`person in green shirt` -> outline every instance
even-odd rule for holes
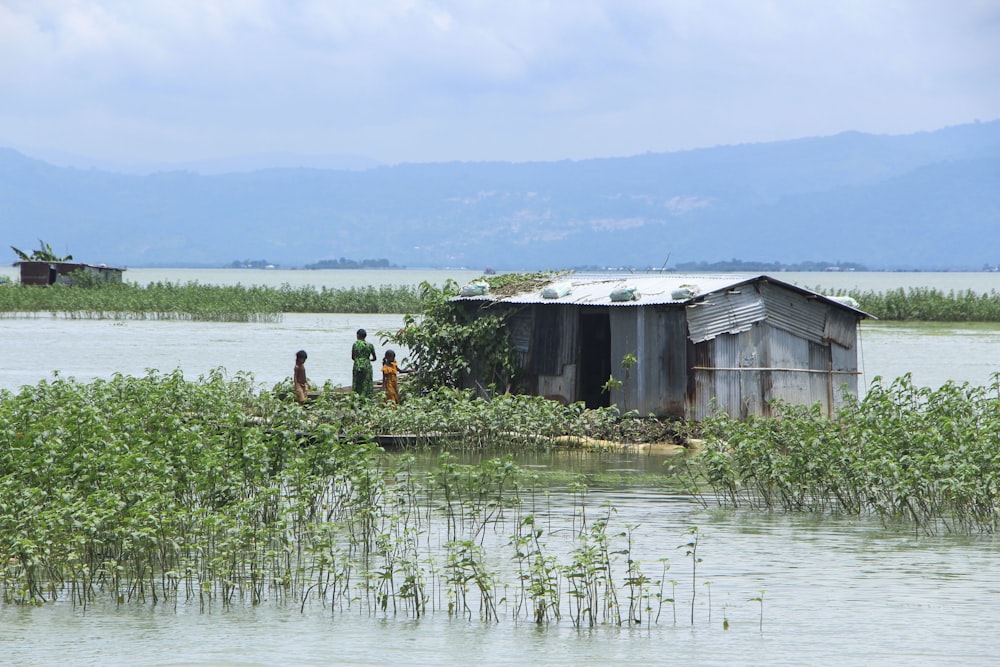
[[[363,328],[358,330],[356,334],[357,338],[352,347],[351,354],[353,362],[352,389],[355,393],[368,397],[374,397],[374,389],[371,363],[377,360],[374,346],[366,341],[367,332]]]

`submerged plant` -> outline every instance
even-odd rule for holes
[[[518,566],[521,594],[518,608],[528,607],[533,621],[539,624],[559,619],[559,593],[558,568],[554,558],[546,553],[545,546],[541,539],[543,529],[536,526],[534,515],[527,515],[520,521],[518,533],[510,541],[516,548],[515,556]]]
[[[751,598],[747,601],[756,602],[759,604],[759,609],[760,613],[759,618],[759,631],[763,632],[763,622],[764,600],[765,590],[760,590],[759,595]]]
[[[690,541],[677,547],[685,549],[685,556],[691,558],[691,612],[690,610],[691,625],[694,626],[694,618],[695,602],[697,590],[696,584],[697,574],[697,565],[702,561],[697,555],[698,544],[700,537],[697,526],[691,526],[687,532],[692,537]]]
[[[676,581],[666,579],[669,562],[663,557],[658,581],[644,573],[640,525],[616,529],[614,506],[588,507],[590,479],[578,475],[543,488],[543,475],[519,467],[510,456],[481,455],[505,437],[523,447],[563,428],[584,428],[582,411],[524,397],[497,398],[490,403],[451,391],[436,408],[426,396],[415,402],[476,443],[467,463],[454,452],[420,464],[412,453],[389,457],[373,442],[383,424],[417,423],[429,440],[432,423],[418,423],[419,411],[380,409],[350,396],[324,396],[308,408],[257,387],[252,378],[215,371],[196,380],[152,371],[143,377],[118,376],[85,384],[61,377],[0,395],[0,595],[1,603],[32,605],[64,600],[83,607],[97,602],[214,606],[282,604],[387,617],[422,618],[435,612],[494,624],[504,617],[545,625],[568,619],[578,628],[659,622],[663,605],[670,603],[676,625]],[[691,527],[685,554],[692,562],[692,624],[700,534]]]
[[[607,513],[579,531],[571,556],[571,562],[562,569],[567,582],[570,605],[570,615],[576,627],[592,627],[605,622],[620,624],[617,601],[616,587],[611,568],[610,537],[606,532],[612,509],[607,507]]]

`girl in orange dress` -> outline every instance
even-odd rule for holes
[[[385,352],[386,353],[382,362],[383,387],[386,401],[392,402],[396,404],[400,403],[399,393],[398,376],[401,373],[407,373],[411,371],[399,369],[395,358],[396,356],[394,351],[390,349]]]

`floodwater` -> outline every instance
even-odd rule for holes
[[[403,323],[402,315],[352,315],[286,314],[276,323],[234,323],[136,320],[80,320],[46,315],[0,319],[0,389],[13,389],[51,378],[54,372],[83,381],[110,377],[115,373],[142,375],[150,368],[166,374],[180,368],[191,380],[220,367],[231,373],[248,373],[267,388],[290,377],[297,349],[308,351],[307,373],[312,381],[321,385],[328,380],[336,386],[350,385],[350,348],[357,328],[366,328],[380,355],[385,346],[377,332],[397,330]],[[917,385],[937,387],[949,380],[989,385],[993,373],[1000,369],[1000,325],[952,325],[894,324],[866,321],[862,324],[859,354],[862,387],[867,386],[877,375],[888,380],[910,372]],[[180,283],[270,285],[292,284],[334,288],[367,285],[416,285],[424,281],[439,285],[450,279],[462,284],[480,274],[470,270],[356,270],[129,269],[125,276],[139,284],[161,281]],[[936,287],[945,290],[1000,291],[1000,273],[785,273],[780,279],[814,289],[892,289],[898,287]],[[3,269],[12,278],[12,268]]]
[[[377,332],[398,330],[404,322],[401,315],[286,314],[277,323],[235,323],[131,320],[77,320],[45,315],[35,318],[0,318],[0,389],[15,390],[21,386],[52,378],[55,372],[84,382],[98,378],[109,379],[113,374],[144,375],[150,368],[166,374],[180,368],[191,380],[220,367],[231,373],[251,373],[257,382],[268,388],[290,377],[297,349],[308,350],[307,372],[312,382],[322,385],[328,380],[335,386],[350,385],[351,372],[350,348],[358,328],[366,329],[380,356],[385,347]],[[985,385],[1000,368],[1000,325],[922,325],[864,322],[861,330],[859,356],[862,386],[868,386],[877,375],[888,381],[909,372],[917,385],[937,387],[949,380]]]
[[[482,271],[466,268],[440,269],[387,269],[327,270],[199,268],[128,268],[122,276],[125,281],[145,286],[153,282],[189,283],[226,285],[307,286],[346,287],[376,285],[418,285],[424,281],[439,285],[450,279],[462,285],[482,275]],[[846,272],[780,272],[771,274],[780,280],[823,292],[841,290],[882,291],[899,288],[934,288],[945,292],[970,290],[981,293],[1000,290],[1000,272]],[[0,279],[17,280],[17,268],[0,265]]]
[[[365,328],[380,354],[384,349],[377,332],[383,329],[396,330],[403,324],[401,315],[342,315],[288,314],[278,323],[235,323],[135,320],[77,320],[55,317],[0,319],[0,340],[4,341],[3,363],[0,369],[0,388],[12,389],[52,377],[53,372],[85,382],[98,378],[108,379],[115,373],[144,376],[149,368],[166,374],[180,368],[186,377],[193,379],[221,366],[231,375],[239,372],[252,374],[256,381],[268,388],[291,376],[297,350],[305,349],[309,355],[306,366],[309,379],[320,386],[329,379],[337,386],[349,385],[351,377],[350,350],[357,328]]]
[[[564,608],[562,620],[538,626],[513,617],[508,606],[500,605],[498,621],[450,617],[442,607],[419,619],[352,608],[333,611],[319,604],[296,605],[273,602],[202,609],[198,605],[104,604],[83,609],[63,602],[36,608],[0,607],[0,662],[16,665],[258,665],[396,664],[417,665],[595,665],[599,664],[882,665],[994,664],[1000,644],[1000,616],[994,613],[1000,588],[1000,545],[988,537],[916,536],[905,530],[887,530],[874,521],[703,509],[685,497],[649,490],[591,490],[588,501],[595,510],[606,501],[615,506],[611,529],[633,531],[632,554],[645,574],[660,580],[662,558],[670,559],[666,595],[677,601],[659,608],[659,621],[630,627],[604,626],[591,630],[574,628]],[[487,532],[487,554],[510,554],[505,537]],[[700,533],[696,571],[684,548],[695,525]],[[570,513],[568,496],[549,498],[553,513]],[[614,566],[620,574],[626,566],[619,555]],[[627,607],[626,591],[619,589],[619,603]]]
[[[632,529],[634,557],[646,575],[660,580],[660,559],[669,558],[668,579],[676,580],[675,604],[661,607],[659,622],[630,627],[574,628],[568,619],[536,627],[501,607],[497,623],[451,617],[441,609],[418,620],[352,608],[335,612],[316,603],[300,607],[271,600],[260,605],[204,608],[197,605],[99,604],[83,609],[64,602],[33,608],[0,605],[0,665],[373,665],[568,665],[621,664],[886,665],[995,664],[1000,647],[1000,544],[992,536],[918,535],[906,527],[885,528],[876,520],[707,509],[690,497],[668,490],[611,486],[589,490],[587,503],[595,512],[607,502],[615,508],[610,532]],[[59,373],[84,381],[116,373],[143,374],[148,367],[168,372],[178,368],[192,378],[221,366],[231,373],[249,372],[265,386],[289,377],[297,348],[309,350],[308,372],[313,382],[349,383],[352,331],[362,326],[373,332],[400,326],[401,316],[288,315],[275,324],[75,320],[60,318],[0,319],[0,388],[13,390]],[[909,372],[917,385],[935,386],[949,380],[985,385],[1000,365],[1000,327],[993,325],[901,325],[865,322],[859,351],[866,385],[876,376],[890,379]],[[809,287],[877,289],[918,286],[987,291],[1000,288],[998,274],[798,274],[779,277]],[[570,461],[553,454],[522,461],[523,465],[628,474],[651,469],[649,458],[624,453]],[[570,495],[553,492],[539,516],[548,538],[556,540],[576,501]],[[507,527],[486,543],[496,571],[510,566]],[[149,270],[139,283],[158,280],[216,282],[211,271],[180,279],[170,270]],[[696,525],[700,536],[697,570],[683,547]],[[225,276],[259,274],[286,283],[284,274],[314,272],[228,272]],[[412,284],[391,279],[367,279],[363,284]],[[451,275],[430,272],[420,279],[437,282]],[[324,279],[358,278],[344,270]]]

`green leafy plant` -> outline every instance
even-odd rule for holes
[[[21,261],[37,261],[60,262],[72,261],[72,255],[60,256],[55,253],[50,245],[39,239],[39,249],[33,251],[30,255],[13,246],[10,246]]]
[[[691,526],[687,532],[691,537],[690,541],[678,547],[686,550],[685,555],[691,559],[691,576],[692,580],[691,589],[691,609],[690,613],[691,625],[694,626],[694,618],[695,602],[697,590],[696,584],[697,576],[697,565],[703,561],[697,554],[700,536],[697,526]]]
[[[631,369],[639,363],[636,355],[632,353],[626,353],[621,360],[621,367],[624,373],[624,381],[616,378],[612,373],[608,380],[601,386],[602,392],[608,393],[625,388],[627,392],[628,381],[631,377]],[[627,393],[625,399],[625,403],[628,404]]]
[[[484,315],[468,308],[466,304],[450,301],[458,292],[457,284],[450,281],[440,288],[425,282],[420,287],[422,307],[420,316],[407,315],[402,329],[394,332],[380,332],[384,340],[397,343],[409,349],[409,364],[417,370],[412,378],[412,387],[417,392],[430,390],[436,387],[457,388],[470,385],[475,380],[484,390],[492,386],[504,392],[513,380],[515,368],[514,355],[506,326],[508,312]]]
[[[1000,460],[994,455],[1000,445],[1000,386],[997,375],[990,386],[978,387],[948,382],[938,388],[916,387],[908,375],[887,384],[877,377],[862,400],[846,395],[843,407],[834,418],[826,418],[816,406],[806,407],[774,402],[772,417],[738,421],[720,414],[702,423],[707,446],[697,471],[723,504],[756,508],[879,516],[886,523],[907,522],[926,534],[939,531],[995,533],[1000,525],[1000,513],[995,490],[1000,482]]]

